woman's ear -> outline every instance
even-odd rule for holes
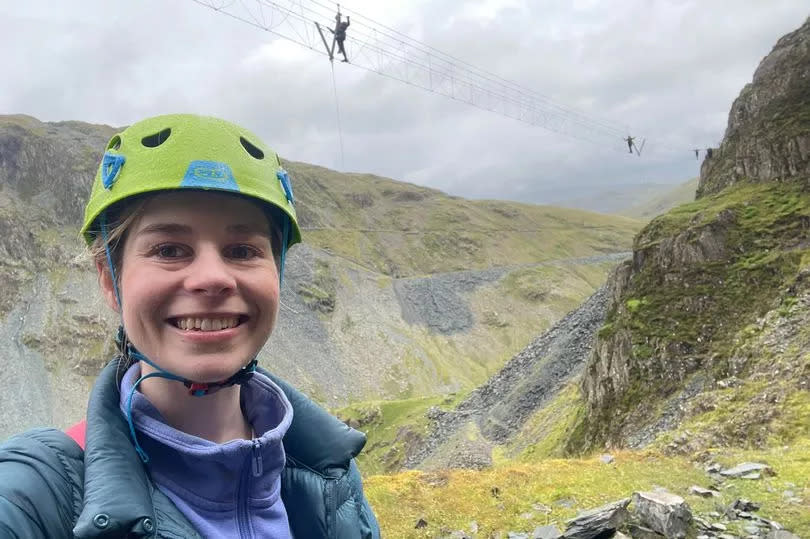
[[[95,263],[98,275],[98,281],[102,292],[109,307],[114,311],[120,313],[120,310],[115,289],[109,266],[104,261],[97,259]]]

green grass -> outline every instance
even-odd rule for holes
[[[419,443],[427,431],[429,421],[425,413],[434,405],[444,409],[452,408],[462,397],[461,393],[453,396],[441,396],[396,400],[359,403],[337,410],[336,415],[345,421],[353,420],[360,421],[359,429],[367,434],[367,444],[358,458],[358,464],[364,475],[380,474],[400,469],[408,444]]]
[[[712,480],[686,457],[666,457],[648,452],[612,452],[616,462],[607,466],[596,458],[574,459],[551,459],[499,467],[479,472],[462,470],[427,473],[412,471],[389,476],[368,477],[365,482],[366,494],[379,519],[384,536],[402,538],[435,537],[451,530],[469,530],[470,520],[476,520],[480,536],[486,537],[499,532],[514,531],[529,532],[539,525],[554,524],[563,529],[565,520],[573,517],[580,511],[631,496],[633,492],[661,487],[684,497],[694,511],[705,513],[716,509],[715,504],[729,504],[739,497],[744,497],[764,504],[758,514],[777,521],[802,537],[810,534],[810,508],[806,505],[810,495],[810,441],[803,439],[788,447],[759,452],[738,450],[714,455],[715,459],[728,467],[748,460],[763,461],[772,466],[777,475],[760,481],[728,480],[719,499],[706,499],[687,494],[692,485],[707,487]],[[781,493],[788,488],[804,499],[804,505],[785,503]],[[428,522],[427,528],[414,529],[414,525],[421,517]],[[574,507],[567,508],[555,503],[563,499],[574,501]],[[551,509],[549,514],[532,508],[537,502]],[[739,522],[732,525],[732,533],[737,529]]]
[[[570,383],[557,394],[553,399],[532,415],[518,433],[510,439],[507,445],[496,448],[495,453],[495,462],[500,465],[509,465],[520,462],[524,463],[533,462],[539,459],[565,456],[566,450],[566,442],[584,410],[581,394],[577,383]]]

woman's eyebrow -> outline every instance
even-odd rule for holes
[[[137,235],[150,234],[189,234],[193,231],[190,226],[174,223],[153,223],[148,225],[147,225],[137,231]]]

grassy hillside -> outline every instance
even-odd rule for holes
[[[740,479],[728,480],[719,498],[706,499],[688,493],[692,485],[708,487],[712,479],[702,470],[702,466],[685,457],[668,457],[652,452],[614,452],[615,462],[606,465],[597,458],[540,460],[523,464],[512,463],[483,471],[454,470],[429,473],[414,471],[388,476],[375,476],[365,479],[365,490],[377,514],[384,536],[402,538],[444,537],[451,530],[470,530],[472,520],[476,523],[479,537],[495,536],[510,531],[529,533],[537,526],[553,524],[563,530],[565,521],[579,512],[630,496],[634,491],[664,488],[685,498],[693,512],[707,513],[729,505],[740,497],[762,503],[759,514],[780,523],[801,537],[810,536],[810,511],[803,502],[786,502],[782,492],[789,490],[800,499],[810,499],[810,458],[810,442],[806,439],[792,446],[761,451],[736,450],[723,453],[709,450],[703,459],[712,459],[728,468],[746,460],[764,462],[773,468],[777,475],[758,481]],[[729,525],[729,533],[743,537],[745,520],[738,520]],[[427,522],[426,528],[414,529],[415,524],[421,518]]]
[[[690,202],[695,199],[695,193],[698,186],[698,178],[694,178],[665,192],[657,194],[641,203],[628,207],[617,212],[618,214],[641,220],[650,220],[655,217],[665,213],[671,209],[682,204]]]
[[[383,274],[400,277],[451,271],[527,264],[623,250],[642,223],[632,218],[604,215],[578,210],[501,201],[473,201],[450,196],[435,190],[364,174],[342,174],[319,167],[298,163],[287,163],[294,179],[299,213],[306,241],[337,256]]]
[[[766,354],[743,354],[743,344],[760,330],[762,317],[770,311],[789,313],[789,308],[807,293],[806,275],[810,258],[805,235],[810,218],[810,196],[802,181],[737,185],[675,209],[651,222],[635,240],[636,267],[620,302],[608,316],[608,321],[600,333],[600,357],[592,365],[587,379],[595,405],[585,427],[593,440],[618,442],[641,425],[648,425],[668,410],[662,397],[676,394],[694,381],[697,387],[709,389],[714,382],[731,377],[746,379],[761,369],[768,372],[773,359]],[[786,345],[794,344],[798,352],[794,368],[771,381],[789,376],[789,384],[802,377],[802,365],[810,351],[795,332],[786,337]],[[622,364],[624,376],[600,382],[595,375],[605,361]],[[779,406],[775,413],[791,413],[788,409]],[[736,438],[744,438],[743,431]]]

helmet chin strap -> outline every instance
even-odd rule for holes
[[[127,398],[126,417],[136,452],[144,463],[149,462],[149,457],[139,444],[132,419],[132,400],[138,385],[148,378],[159,377],[180,382],[187,388],[190,395],[199,397],[211,394],[223,388],[247,383],[252,377],[256,369],[258,361],[255,357],[246,365],[227,379],[221,381],[206,383],[193,381],[175,374],[161,367],[149,359],[132,346],[127,337],[123,322],[123,312],[121,312],[121,323],[119,327],[116,341],[122,354],[126,357],[133,358],[149,365],[157,371],[139,377],[133,386]],[[102,237],[115,295],[120,310],[122,311],[122,303],[109,243],[106,212],[99,217]],[[283,275],[283,263],[286,246],[286,240],[282,248],[280,275]],[[285,221],[284,236],[288,234],[289,223]]]

